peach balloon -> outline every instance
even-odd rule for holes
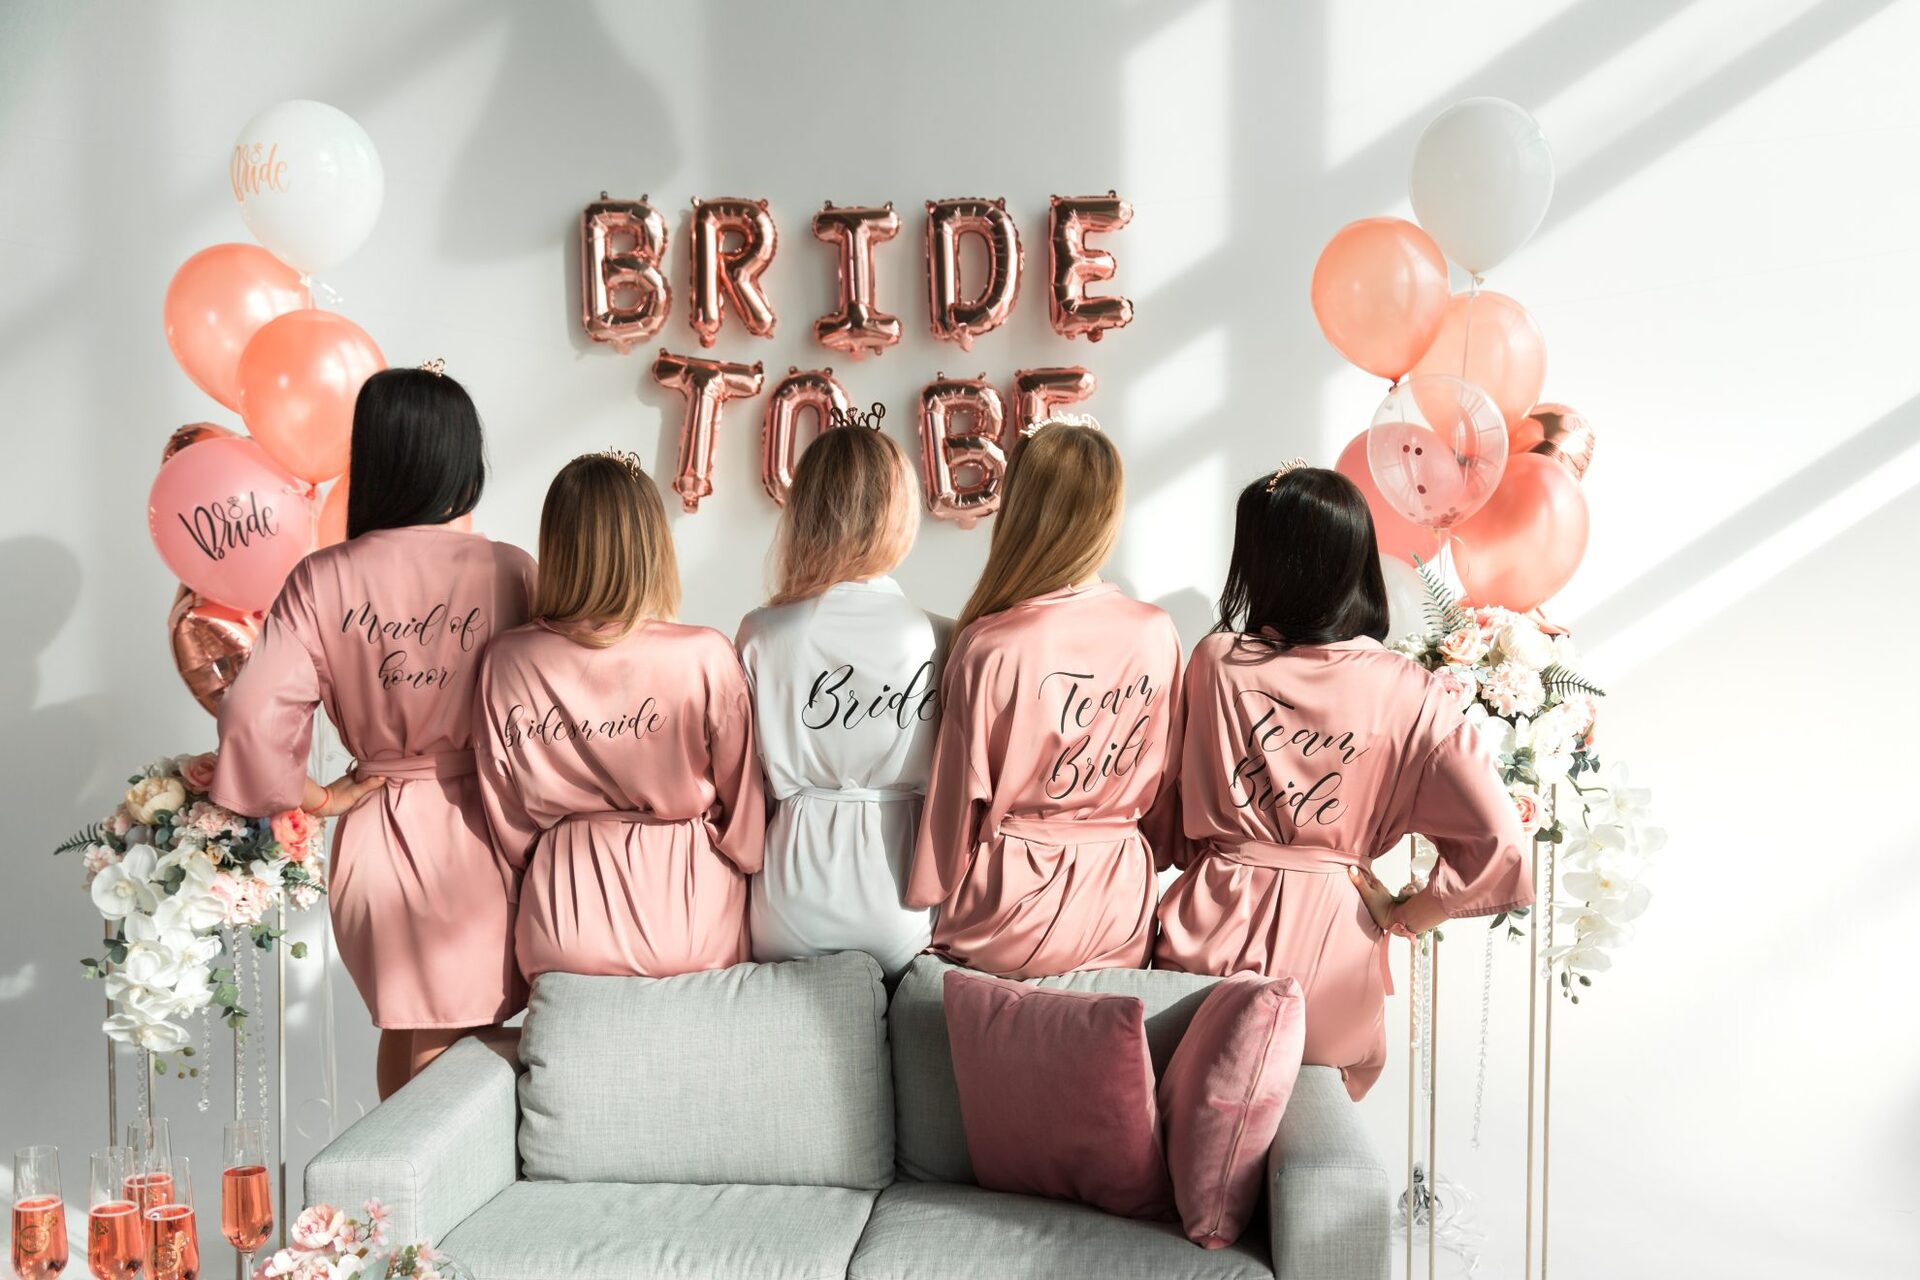
[[[1536,403],[1545,381],[1546,357],[1543,334],[1528,312],[1509,296],[1490,291],[1452,296],[1434,339],[1413,369],[1414,374],[1448,374],[1479,386],[1494,400],[1509,427],[1523,419]]]
[[[328,491],[319,508],[316,546],[326,547],[347,540],[347,514],[350,478],[348,474],[342,474]],[[472,517],[470,513],[447,523],[447,528],[464,532],[473,532]]]
[[[1371,472],[1367,452],[1368,432],[1361,432],[1342,450],[1334,468],[1355,483],[1365,498],[1373,518],[1379,552],[1384,556],[1410,563],[1415,560],[1432,561],[1437,557],[1437,539],[1434,533],[1406,519],[1396,512],[1380,492]]]
[[[1312,275],[1311,302],[1314,315],[1330,344],[1354,365],[1395,382],[1411,369],[1433,343],[1448,303],[1448,278],[1445,260],[1437,244],[1422,229],[1402,219],[1381,217],[1359,220],[1341,228],[1323,249]]]
[[[164,297],[163,316],[166,339],[175,360],[199,388],[231,410],[240,409],[239,365],[244,348],[261,328],[280,315],[312,306],[310,294],[296,271],[257,245],[232,243],[215,245],[193,255],[175,272]]]
[[[251,435],[282,465],[309,483],[320,483],[344,472],[349,462],[354,401],[367,378],[386,367],[383,355],[367,334],[351,321],[331,311],[307,310],[287,314],[264,326],[248,345],[240,360],[241,412]]]
[[[1580,485],[1569,469],[1551,456],[1528,452],[1509,459],[1502,481],[1480,511],[1454,529],[1454,564],[1470,602],[1527,612],[1551,598],[1570,581],[1584,554],[1589,534],[1589,513]]]

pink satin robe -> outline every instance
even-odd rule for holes
[[[511,881],[486,829],[473,762],[473,694],[484,650],[494,636],[525,621],[535,572],[532,558],[517,548],[439,525],[376,531],[310,555],[294,568],[271,610],[249,662],[219,706],[220,751],[211,797],[234,811],[259,817],[299,806],[307,777],[313,709],[321,703],[361,769],[392,780],[339,818],[334,831],[328,900],[339,951],[377,1026],[386,1029],[463,1028],[499,1023],[522,1007],[525,993],[511,953]]]
[[[761,868],[766,806],[746,681],[730,640],[714,630],[666,622],[646,622],[605,649],[585,645],[536,623],[501,638],[490,651],[481,680],[480,774],[488,818],[506,859],[524,870],[514,942],[521,967],[529,982],[543,972],[659,976],[726,967],[748,959],[747,877]]]
[[[906,898],[909,906],[939,906],[930,948],[956,963],[1009,978],[1053,975],[1087,968],[1144,966],[1150,957],[1157,849],[1175,833],[1171,760],[1178,756],[1180,644],[1167,614],[1104,583],[1035,597],[973,623],[956,643],[942,681],[942,721]]]
[[[1532,890],[1522,829],[1487,748],[1449,695],[1420,666],[1367,638],[1272,653],[1215,633],[1195,647],[1185,681],[1185,722],[1179,791],[1185,838],[1176,859],[1184,869],[1160,903],[1155,967],[1218,974],[1247,970],[1298,979],[1307,999],[1306,1062],[1339,1067],[1356,1100],[1372,1086],[1385,1062],[1384,997],[1388,990],[1385,941],[1348,876],[1348,867],[1379,856],[1410,832],[1430,837],[1440,856],[1426,892],[1448,916],[1484,915],[1531,904]]]

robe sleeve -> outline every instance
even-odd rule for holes
[[[324,696],[321,671],[312,646],[318,635],[308,567],[304,562],[293,571],[270,610],[245,668],[221,700],[218,716],[218,759],[209,794],[215,803],[245,817],[264,817],[299,807],[304,797],[314,711]]]
[[[1487,915],[1532,904],[1534,892],[1524,847],[1525,837],[1512,801],[1499,781],[1496,765],[1479,733],[1463,722],[1446,734],[1428,755],[1421,772],[1408,827],[1434,841],[1440,858],[1426,886],[1394,911],[1394,921],[1416,930],[1430,928],[1447,918]]]
[[[518,887],[542,830],[525,809],[509,751],[504,745],[503,727],[494,692],[494,662],[492,652],[483,657],[476,693],[474,745],[480,794],[496,851],[508,870],[510,896],[517,901]]]
[[[726,656],[715,664],[717,669],[708,697],[707,722],[709,759],[716,799],[708,818],[715,848],[744,874],[755,874],[763,868],[767,802],[754,729],[751,697],[744,674],[730,646],[721,641]]]
[[[1174,867],[1184,868],[1191,859],[1183,829],[1181,801],[1179,787],[1185,730],[1185,702],[1178,635],[1169,618],[1167,623],[1172,645],[1171,676],[1167,683],[1168,701],[1165,711],[1168,721],[1165,749],[1160,757],[1162,771],[1155,797],[1139,825],[1154,856],[1156,868],[1161,871]]]
[[[940,720],[921,820],[904,899],[910,909],[940,906],[964,877],[980,838],[980,826],[992,797],[986,749],[993,707],[979,696],[978,681],[964,652],[956,652],[949,661],[942,682]]]

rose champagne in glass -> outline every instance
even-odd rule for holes
[[[14,1205],[12,1219],[12,1265],[18,1280],[47,1280],[60,1274],[68,1262],[68,1245],[56,1147],[32,1146],[16,1150],[14,1157]]]
[[[243,1256],[247,1275],[252,1275],[254,1254],[269,1236],[273,1226],[273,1209],[266,1164],[265,1128],[261,1122],[236,1120],[224,1126],[225,1165],[222,1183],[222,1232],[229,1244]]]
[[[183,1156],[174,1159],[169,1170],[170,1202],[146,1208],[148,1274],[151,1280],[197,1280],[200,1268],[189,1159]]]
[[[148,1208],[172,1202],[170,1137],[167,1119],[153,1116],[148,1122],[129,1124],[127,1128],[127,1146],[131,1151],[130,1164],[125,1182],[125,1198],[135,1202],[143,1215]]]
[[[92,1154],[91,1163],[88,1233],[88,1267],[95,1280],[126,1280],[139,1275],[145,1264],[145,1230],[138,1203],[127,1195],[126,1183],[133,1167],[133,1150],[129,1147],[114,1147]]]

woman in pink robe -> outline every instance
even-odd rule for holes
[[[1371,519],[1359,490],[1336,472],[1300,467],[1257,480],[1241,494],[1233,558],[1216,631],[1195,648],[1186,674],[1180,796],[1185,838],[1176,859],[1184,869],[1160,902],[1156,967],[1216,975],[1246,970],[1298,979],[1307,998],[1306,1062],[1339,1067],[1356,1100],[1370,1089],[1385,1062],[1384,997],[1389,990],[1386,930],[1419,932],[1452,917],[1482,915],[1529,905],[1532,892],[1519,821],[1489,753],[1459,704],[1428,671],[1382,646],[1388,613]],[[1391,899],[1364,868],[1406,835],[1417,832],[1433,840],[1440,859],[1427,885],[1405,901]]]
[[[367,381],[355,406],[347,541],[315,552],[295,567],[270,612],[248,664],[219,706],[220,747],[211,797],[242,815],[264,815],[300,806],[322,815],[341,814],[334,833],[328,899],[340,953],[382,1034],[378,1075],[382,1098],[395,1091],[460,1034],[503,1021],[523,1005],[523,993],[511,952],[512,882],[487,833],[474,774],[472,704],[482,654],[494,635],[526,620],[535,567],[524,551],[456,528],[477,502],[484,480],[481,428],[469,397],[454,379],[424,370],[389,370]],[[352,776],[324,789],[306,777],[313,713],[321,704],[357,763]]]
[[[527,980],[549,971],[589,974],[663,976],[733,965],[749,958],[747,877],[760,868],[766,813],[747,682],[729,639],[717,631],[668,622],[678,603],[679,585],[670,535],[657,489],[631,454],[579,457],[556,476],[542,513],[540,549],[546,560],[531,623],[491,646],[481,677],[479,751],[486,814],[505,857],[523,873],[514,948]]]
[[[1006,977],[1025,978],[1099,967],[1143,967],[1151,950],[1157,848],[1174,832],[1170,762],[1177,756],[1179,639],[1165,612],[1129,598],[1097,576],[1117,537],[1124,489],[1120,460],[1109,440],[1093,426],[1047,424],[1016,446],[986,568],[958,624],[961,631],[942,681],[942,719],[907,895],[908,906],[939,907],[931,949],[957,963]]]

